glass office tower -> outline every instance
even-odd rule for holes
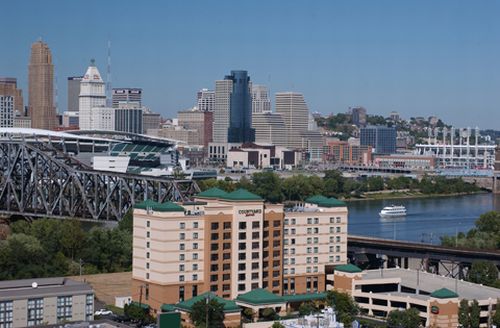
[[[251,127],[252,119],[252,102],[250,78],[247,71],[231,71],[231,75],[226,76],[225,80],[232,80],[232,91],[230,97],[230,103],[228,137],[228,143],[236,143],[255,142],[255,130]]]

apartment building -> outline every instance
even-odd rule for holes
[[[277,295],[292,295],[326,291],[326,267],[346,263],[347,229],[347,209],[344,203],[334,199],[321,196],[312,197],[304,203],[287,209],[281,204],[267,204],[262,198],[243,189],[227,193],[215,187],[198,194],[194,201],[178,204],[169,202],[159,203],[149,200],[136,205],[134,210],[133,257],[133,279],[132,294],[134,298],[150,305],[157,312],[163,304],[173,304],[185,301],[208,291],[225,299],[232,299],[256,289],[263,288]]]

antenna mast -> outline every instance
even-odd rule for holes
[[[112,41],[108,40],[107,59],[107,67],[106,96],[106,106],[108,107],[112,107],[111,83],[111,42]]]

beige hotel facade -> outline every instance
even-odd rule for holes
[[[347,208],[344,203],[332,198],[314,196],[292,207],[286,207],[282,204],[267,204],[262,198],[243,189],[228,193],[214,187],[197,195],[193,202],[179,203],[158,203],[148,200],[135,206],[134,211],[132,296],[134,300],[149,304],[154,311],[158,311],[163,304],[172,304],[189,299],[205,292],[211,292],[225,299],[235,299],[240,295],[259,288],[264,288],[277,295],[289,295],[323,292],[327,289],[326,267],[345,264],[347,255]]]

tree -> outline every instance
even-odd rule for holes
[[[336,170],[327,170],[323,179],[324,180],[325,190],[325,196],[332,197],[344,192],[344,183],[345,179],[342,177],[342,173]]]
[[[223,327],[224,315],[223,309],[225,304],[220,303],[215,299],[211,299],[207,304],[207,300],[204,298],[193,305],[190,315],[190,318],[196,327],[209,328],[216,328]],[[208,318],[208,327],[206,324]]]
[[[261,313],[261,316],[267,320],[275,320],[277,317],[276,311],[272,308],[264,308]]]
[[[460,302],[459,306],[458,319],[459,324],[463,327],[470,327],[469,307],[468,300],[464,299],[463,298]]]
[[[477,300],[473,300],[472,304],[471,304],[469,313],[470,321],[470,327],[473,328],[479,328],[480,322],[480,308]]]
[[[420,326],[420,322],[419,311],[413,307],[409,309],[401,310],[394,310],[389,313],[388,318],[388,327],[396,327],[413,328],[417,328]]]
[[[500,327],[500,298],[497,298],[496,309],[494,314],[493,314],[491,323],[494,325],[497,325],[495,326]]]
[[[262,197],[268,201],[274,203],[282,202],[284,197],[282,191],[282,181],[280,177],[276,173],[272,172],[260,172],[252,175],[252,180],[254,187],[253,193],[254,192]]]
[[[129,210],[118,224],[118,229],[131,233],[133,233],[133,210]]]
[[[472,264],[467,276],[467,280],[471,282],[490,286],[494,284],[498,278],[498,270],[493,262],[487,261],[474,261]]]
[[[299,307],[299,315],[302,316],[308,315],[317,311],[317,310],[312,302],[303,302]]]
[[[279,322],[274,322],[272,326],[270,327],[273,328],[285,328],[285,326]]]
[[[124,309],[124,313],[127,318],[129,318],[134,321],[144,323],[150,323],[154,321],[154,320],[149,313],[149,307],[145,306],[139,306],[138,304],[132,303],[130,304],[125,304]]]
[[[242,312],[244,318],[251,322],[253,321],[255,314],[255,312],[250,308],[245,308]]]
[[[490,211],[481,215],[477,221],[475,223],[477,230],[490,233],[499,234],[500,232],[500,212],[494,211]]]
[[[353,299],[350,295],[346,293],[342,293],[334,290],[327,291],[326,301],[327,305],[331,306],[334,305],[337,312],[340,320],[344,325],[348,325],[352,323],[354,316],[359,313],[359,309]]]

